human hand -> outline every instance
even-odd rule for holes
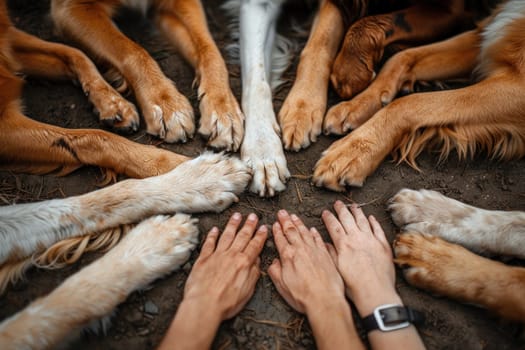
[[[200,255],[195,263],[186,283],[183,302],[188,303],[196,303],[208,305],[207,312],[217,311],[220,320],[228,319],[236,315],[244,306],[254,293],[255,285],[260,276],[260,261],[259,257],[267,237],[267,226],[261,226],[254,235],[258,219],[255,214],[250,214],[242,228],[238,231],[242,218],[241,214],[236,213],[231,216],[219,240],[219,230],[215,227],[210,231],[202,247]]]
[[[337,218],[328,210],[322,212],[322,218],[333,241],[337,254],[337,267],[346,285],[348,297],[354,302],[361,316],[365,316],[372,312],[374,308],[382,304],[389,303],[401,304],[401,300],[395,290],[395,270],[390,246],[380,225],[372,215],[367,219],[361,208],[354,204],[350,208],[350,212],[343,202],[337,200],[333,206],[337,214]]]
[[[274,239],[280,258],[274,260],[268,271],[269,275],[282,297],[297,311],[308,314],[311,308],[322,308],[328,303],[344,300],[344,285],[328,249],[316,228],[308,229],[297,216],[288,214],[285,210],[280,210],[277,215],[279,221],[274,223],[273,228]]]

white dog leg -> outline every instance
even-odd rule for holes
[[[438,236],[448,241],[459,244],[476,252],[525,258],[525,212],[487,210],[471,206],[448,197],[438,192],[429,190],[416,190],[402,189],[392,199],[389,207],[395,224],[407,231],[415,231]]]
[[[244,190],[250,178],[249,168],[238,159],[230,158],[220,154],[207,153],[199,157],[181,164],[169,173],[140,180],[131,179],[120,182],[112,186],[80,196],[12,206],[0,207],[0,264],[9,261],[15,261],[25,258],[40,249],[47,247],[60,240],[85,234],[101,231],[124,224],[135,223],[147,217],[158,214],[172,214],[176,212],[184,212],[221,211],[237,200],[237,194]]]
[[[241,59],[243,92],[242,97],[242,105],[246,120],[245,136],[241,148],[241,158],[252,168],[254,175],[250,189],[262,196],[273,196],[276,192],[284,190],[286,181],[290,175],[288,170],[280,137],[280,131],[273,108],[271,86],[270,88],[271,68],[272,64],[268,61],[272,55],[273,45],[276,33],[276,22],[283,0],[243,0],[240,9],[240,55]]]
[[[47,296],[35,301],[22,311],[3,322],[0,326],[0,348],[5,350],[26,349],[52,349],[92,321],[110,314],[117,305],[125,300],[131,292],[147,285],[156,279],[176,269],[187,260],[198,241],[197,221],[184,214],[178,214],[172,217],[157,216],[144,221],[126,235],[120,243],[105,255],[69,278]]]

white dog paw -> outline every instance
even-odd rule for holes
[[[141,265],[144,269],[144,280],[143,284],[147,284],[156,279],[175,270],[188,260],[192,251],[198,243],[198,236],[199,232],[197,224],[198,220],[185,214],[177,214],[173,216],[165,216],[161,215],[155,216],[143,221],[127,234],[119,244],[114,249],[122,253],[123,258],[130,259],[138,259]]]
[[[246,164],[252,169],[253,177],[250,187],[250,191],[259,194],[261,197],[266,196],[270,197],[282,191],[286,188],[286,182],[290,175],[283,149],[279,136],[274,132],[265,134],[264,138],[246,136],[241,149],[241,157]]]
[[[178,201],[179,205],[176,209],[177,211],[192,212],[212,211],[218,212],[223,210],[234,202],[238,201],[237,195],[241,193],[246,187],[251,177],[250,169],[238,158],[207,152],[196,158],[186,162],[180,165],[171,172],[165,175],[159,179],[159,186],[166,187],[166,183],[174,184],[176,188],[172,190],[168,190],[165,195],[172,193],[173,198],[171,202]]]
[[[440,231],[446,226],[450,225],[459,228],[463,226],[464,222],[476,212],[477,208],[472,207],[453,199],[449,198],[438,192],[429,190],[417,190],[403,189],[391,198],[389,208],[394,222],[398,227],[403,227],[408,230],[414,230],[436,235],[440,235]]]

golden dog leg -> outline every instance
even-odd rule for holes
[[[200,101],[200,111],[201,115],[199,132],[209,139],[209,145],[216,148],[221,148],[234,151],[238,150],[244,134],[244,117],[231,90],[226,65],[208,29],[204,12],[200,1],[194,0],[181,0],[168,3],[157,1],[157,21],[161,29],[166,36],[179,50],[186,59],[196,69],[196,78],[199,83],[198,93]]]
[[[467,77],[472,71],[476,65],[479,52],[480,36],[478,31],[470,31],[447,40],[437,43],[405,50],[395,55],[387,61],[377,77],[367,89],[349,101],[342,102],[330,108],[325,118],[324,129],[325,133],[343,134],[360,126],[384,106],[392,101],[401,89],[411,89],[416,80],[443,80],[461,77]]]
[[[165,77],[156,61],[140,46],[129,39],[117,29],[111,18],[117,4],[110,1],[86,2],[78,0],[53,0],[51,12],[55,23],[63,33],[80,43],[94,55],[108,62],[120,72],[132,89],[136,97],[147,125],[147,132],[169,142],[186,141],[193,136],[194,131],[193,110],[187,99],[178,92],[172,81]]]
[[[84,92],[89,98],[99,113],[101,122],[122,132],[137,131],[139,123],[139,117],[135,107],[111,87],[100,75],[94,64],[80,51],[65,45],[43,41],[36,37],[11,27],[9,31],[9,38],[13,53],[23,72],[28,75],[54,79],[71,79],[78,80]]]
[[[54,171],[60,171],[63,175],[84,165],[93,165],[135,178],[142,178],[165,173],[188,159],[187,157],[151,146],[136,143],[114,134],[100,130],[90,129],[66,129],[38,122],[28,118],[20,113],[18,102],[14,101],[7,105],[0,116],[0,168],[33,173],[44,173]]]
[[[499,262],[490,260],[474,254],[459,245],[449,243],[437,237],[413,232],[400,234],[394,243],[394,249],[396,257],[395,262],[404,268],[404,275],[409,283],[425,290],[462,301],[482,306],[496,313],[502,317],[518,321],[525,321],[525,304],[523,300],[523,291],[525,287],[525,268],[507,266]]]
[[[455,90],[413,94],[396,100],[378,112],[369,120],[345,137],[337,141],[328,148],[316,165],[313,180],[317,185],[340,191],[344,190],[345,185],[362,186],[366,177],[370,175],[387,155],[397,149],[401,149],[402,159],[414,159],[424,147],[436,139],[444,158],[450,150],[456,148],[461,157],[481,149],[487,152],[489,156],[505,159],[524,157],[525,153],[525,125],[523,121],[523,112],[525,108],[525,94],[522,77],[511,69],[499,71],[496,75],[471,86]]]
[[[315,142],[321,132],[323,119],[326,109],[328,85],[332,64],[343,36],[343,20],[339,9],[329,0],[323,0],[318,15],[314,22],[310,36],[302,52],[294,84],[280,110],[278,118],[281,126],[283,142],[286,149],[297,151],[302,148],[308,147],[311,142]]]
[[[366,17],[359,20],[351,26],[347,32],[341,48],[334,62],[331,78],[332,83],[335,89],[342,98],[348,99],[365,89],[375,76],[375,66],[382,58],[384,49],[387,45],[398,42],[426,43],[430,41],[442,38],[456,28],[463,18],[463,0],[454,0],[448,5],[437,4],[439,5],[419,4],[407,9],[387,14]]]

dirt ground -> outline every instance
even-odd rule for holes
[[[433,189],[470,204],[490,209],[525,210],[525,159],[504,163],[489,161],[482,156],[463,162],[453,156],[440,165],[434,155],[422,155],[419,160],[422,172],[418,172],[403,164],[398,166],[387,160],[367,181],[363,189],[351,188],[345,193],[336,193],[314,187],[308,177],[321,154],[336,138],[322,136],[319,141],[305,151],[286,154],[292,176],[286,191],[270,199],[262,199],[252,193],[244,193],[239,202],[220,214],[199,214],[201,236],[214,225],[223,226],[233,211],[258,213],[262,223],[271,224],[279,207],[299,215],[310,226],[321,228],[322,234],[328,239],[320,219],[321,210],[329,208],[336,199],[361,203],[368,214],[373,214],[379,219],[391,242],[397,232],[385,208],[388,199],[403,187]],[[482,309],[431,295],[407,285],[398,271],[397,287],[405,303],[426,313],[427,321],[419,330],[428,349],[524,349],[525,345],[519,336],[520,326],[499,320]],[[106,335],[85,334],[69,345],[69,349],[152,349],[159,343],[181,299],[184,282],[197,255],[195,251],[190,260],[183,268],[164,279],[155,282],[150,289],[133,293],[116,311],[112,319],[112,326]],[[264,273],[257,286],[254,297],[238,316],[223,323],[213,345],[214,349],[315,349],[315,344],[307,320],[287,306],[277,293],[268,276]],[[100,128],[98,122],[81,90],[68,82],[52,82],[28,79],[24,89],[25,112],[33,118],[53,124],[73,128]],[[97,168],[84,168],[65,177],[23,175],[0,171],[0,201],[2,205],[76,195],[96,189],[101,175]],[[136,14],[128,13],[118,21],[127,34],[146,48],[198,110],[196,91],[192,89],[193,71],[175,53],[168,49],[148,22]],[[99,255],[92,254],[82,258],[79,263],[59,271],[30,270],[27,280],[12,286],[0,299],[0,320],[12,315],[37,297],[47,294],[67,277]],[[56,40],[47,12],[49,1],[13,1],[9,4],[13,21],[18,27],[46,39]],[[224,15],[218,6],[219,1],[205,1],[211,31],[223,51],[229,40]],[[203,140],[197,138],[184,145],[158,145],[189,156],[197,156],[204,148]],[[290,81],[275,94],[275,107],[278,111],[294,77],[296,63],[284,76]],[[277,254],[273,242],[269,239],[262,254],[264,271]],[[230,64],[231,81],[236,97],[240,97],[239,67]],[[149,136],[142,129],[130,138],[140,143],[159,144],[158,140]],[[330,90],[329,105],[336,103],[339,98]],[[304,21],[308,16],[303,14],[299,18]],[[305,43],[302,38],[298,50]],[[284,28],[290,23],[285,19]]]

